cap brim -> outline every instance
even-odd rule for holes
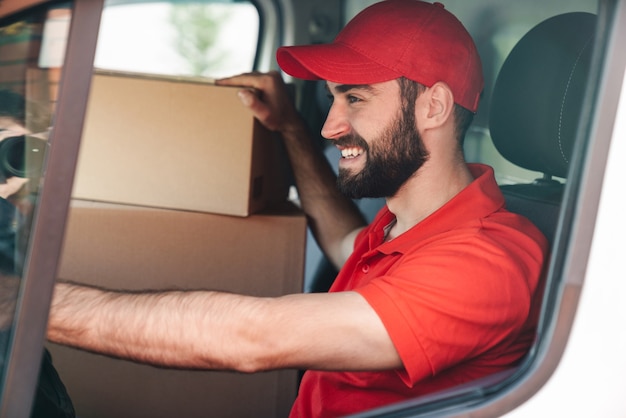
[[[368,84],[386,81],[399,78],[400,74],[371,60],[367,56],[339,43],[281,47],[277,51],[276,57],[279,65],[286,73],[294,77],[307,80],[325,80],[345,84]]]

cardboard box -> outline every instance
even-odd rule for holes
[[[111,288],[136,289],[198,288],[222,290],[261,296],[275,296],[302,291],[306,225],[305,215],[295,209],[267,212],[245,218],[199,213],[73,202],[70,214],[59,274],[59,278]],[[227,372],[167,370],[106,357],[48,343],[55,365],[81,417],[164,417],[287,417],[297,391],[298,371],[282,370],[249,375]]]
[[[86,117],[73,194],[75,198],[118,203],[242,216],[258,212],[273,203],[286,200],[288,188],[286,176],[288,164],[280,141],[274,138],[239,101],[236,93],[239,88],[218,86],[205,82],[188,82],[170,78],[99,72],[94,75]]]

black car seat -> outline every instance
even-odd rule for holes
[[[570,158],[578,127],[591,59],[596,20],[596,15],[582,12],[572,12],[549,18],[531,29],[514,47],[505,61],[497,77],[492,96],[489,119],[490,134],[496,148],[505,159],[523,168],[542,173],[542,177],[529,184],[501,185],[509,210],[523,215],[532,220],[551,242],[554,238],[564,186],[568,172]]]

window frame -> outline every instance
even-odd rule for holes
[[[99,23],[104,0],[75,0],[72,7],[72,16],[55,117],[56,122],[51,133],[46,165],[45,185],[41,190],[30,236],[30,244],[16,312],[13,333],[9,347],[0,407],[0,417],[30,416],[41,361],[42,349],[46,334],[48,313],[60,258],[80,141],[91,79]],[[72,83],[63,83],[68,78]]]

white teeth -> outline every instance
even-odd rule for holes
[[[351,148],[345,148],[341,150],[341,154],[343,158],[353,158],[358,156],[362,154],[363,150],[360,148],[355,147]]]

